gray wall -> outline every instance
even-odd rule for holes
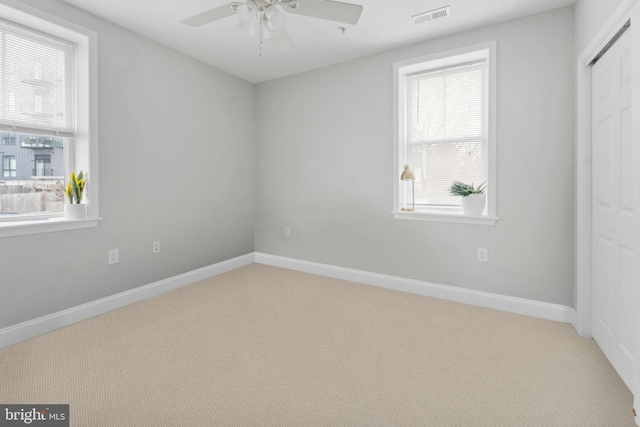
[[[616,10],[623,2],[623,0],[577,0],[575,6],[575,37],[576,57],[580,56],[594,37]]]
[[[96,31],[99,35],[99,134],[100,214],[104,219],[97,228],[0,239],[0,328],[71,307],[254,251],[254,109],[255,89],[253,85],[54,0],[26,0],[24,2]],[[120,264],[107,265],[107,250],[120,248]],[[151,245],[154,240],[161,240],[161,254],[151,255]]]
[[[5,327],[257,250],[266,253],[567,305],[572,302],[573,240],[573,8],[568,8],[477,30],[257,85],[252,85],[55,0],[26,0],[22,1],[99,32],[100,215],[104,218],[98,228],[1,239],[0,249],[0,328]],[[490,40],[498,40],[498,223],[495,227],[392,220],[392,62]],[[489,247],[489,264],[476,262],[476,247]],[[107,265],[107,250],[119,247],[121,263]],[[151,241],[162,241],[162,253],[151,255]],[[292,237],[284,238],[283,227],[291,226]]]
[[[489,27],[257,85],[256,159],[257,163],[256,197],[257,203],[256,250],[266,253],[571,306],[573,300],[574,54],[574,8],[567,8]],[[392,63],[397,61],[491,40],[498,40],[498,176],[497,201],[499,221],[494,227],[399,220],[392,219],[392,97]],[[489,264],[476,262],[476,247],[489,248]],[[284,237],[283,227],[291,226],[291,238]]]

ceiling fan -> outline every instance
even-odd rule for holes
[[[240,25],[249,35],[254,35],[257,26],[261,39],[270,39],[275,50],[280,53],[290,50],[293,46],[285,27],[285,12],[333,21],[353,25],[357,24],[363,9],[361,5],[340,2],[329,0],[246,0],[246,2],[231,2],[184,19],[180,22],[189,26],[198,27],[236,14],[240,20]]]

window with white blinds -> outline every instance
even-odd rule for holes
[[[496,41],[491,41],[476,45],[394,63],[394,86],[396,101],[394,108],[394,121],[396,128],[394,140],[394,217],[400,219],[417,219],[433,221],[460,222],[495,225],[495,210],[496,202],[495,181],[496,173],[495,136],[496,70],[495,61]],[[461,198],[450,195],[449,189],[455,180],[476,186],[486,183],[487,207],[484,218],[462,219]],[[410,181],[400,180],[404,165],[409,166],[415,178]]]
[[[0,238],[12,236],[95,227],[99,222],[98,119],[97,115],[98,99],[98,46],[97,33],[62,17],[16,2],[9,6],[0,1],[0,153],[2,157],[0,167]],[[82,171],[88,177],[84,192],[83,202],[86,206],[87,218],[83,220],[66,219],[64,215],[65,194],[64,189],[71,173]]]
[[[486,121],[487,98],[486,91],[486,76],[487,64],[486,60],[481,60],[413,73],[406,76],[405,142],[406,158],[405,162],[415,173],[415,202],[419,205],[460,205],[460,198],[451,196],[448,190],[452,182],[456,180],[477,185],[487,181],[486,166],[487,128]],[[412,191],[407,187],[406,192]]]
[[[3,19],[0,22],[0,96],[3,104],[0,110],[0,129],[33,134],[40,134],[64,137],[73,137],[75,131],[74,114],[75,110],[74,75],[74,44],[70,42]]]

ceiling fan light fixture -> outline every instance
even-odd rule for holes
[[[281,32],[273,29],[267,24],[268,25],[262,25],[262,38],[265,39],[271,39],[277,37],[281,35]]]
[[[236,9],[236,13],[240,19],[242,26],[253,26],[257,22],[258,14],[258,7],[254,0],[248,0],[246,3],[238,5]]]
[[[241,22],[239,25],[249,36],[254,36],[255,34],[255,24],[253,24],[247,25]]]
[[[275,5],[268,5],[264,11],[266,18],[268,26],[273,30],[279,30],[284,27],[286,19],[285,20],[285,15],[278,10]]]

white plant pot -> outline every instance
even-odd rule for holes
[[[86,219],[86,204],[65,204],[64,206],[65,218],[68,219]]]
[[[486,194],[470,194],[462,198],[462,207],[464,214],[469,215],[482,215],[485,209],[486,203]]]

